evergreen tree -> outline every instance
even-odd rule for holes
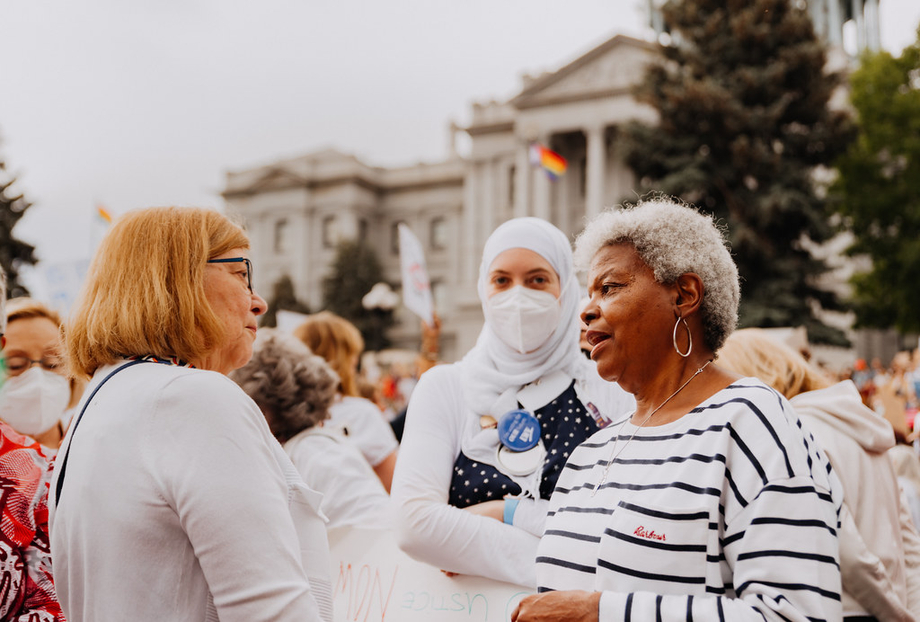
[[[19,282],[19,269],[23,264],[34,265],[37,261],[34,255],[35,247],[16,238],[13,233],[13,229],[31,205],[22,194],[13,188],[16,181],[15,177],[7,173],[5,163],[0,159],[0,266],[6,274],[7,282],[7,294],[10,298],[28,295],[28,290]]]
[[[896,58],[887,52],[864,55],[860,68],[851,75],[851,101],[858,113],[858,137],[838,163],[839,176],[831,191],[840,199],[839,210],[847,227],[854,233],[855,241],[850,250],[851,254],[866,255],[872,260],[872,270],[853,276],[854,299],[858,325],[885,328],[895,326],[905,332],[920,332],[920,288],[917,283],[920,272],[920,28],[917,41]]]
[[[657,110],[659,121],[654,127],[634,122],[624,129],[626,160],[637,174],[643,191],[659,191],[680,197],[713,214],[728,226],[729,237],[742,280],[741,324],[747,326],[806,326],[811,340],[846,345],[844,334],[819,322],[814,308],[841,309],[838,296],[815,285],[826,266],[809,253],[809,243],[823,243],[833,235],[825,200],[819,194],[814,171],[829,164],[846,148],[852,133],[848,114],[828,109],[828,102],[841,77],[825,72],[826,49],[817,38],[806,10],[785,0],[670,0],[663,8],[663,17],[672,35],[672,43],[662,48],[662,61],[651,65],[637,91],[637,98]]]
[[[273,284],[272,294],[268,304],[268,309],[261,319],[260,324],[267,327],[273,327],[277,326],[277,311],[282,310],[292,311],[306,314],[310,313],[309,306],[297,299],[292,279],[289,275],[284,274]]]
[[[386,329],[394,323],[392,311],[368,310],[362,306],[362,299],[374,285],[384,280],[382,268],[374,250],[368,244],[352,240],[346,240],[339,243],[329,273],[323,280],[323,296],[325,308],[341,316],[355,324],[361,332],[368,350],[379,349],[389,346],[389,342],[385,334]]]

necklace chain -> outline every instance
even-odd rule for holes
[[[596,494],[599,489],[607,480],[608,474],[611,466],[619,455],[623,452],[633,439],[640,428],[642,428],[650,419],[657,412],[679,393],[698,375],[713,361],[709,359],[686,381],[673,393],[647,415],[628,438],[618,452],[617,449],[620,437],[620,432],[630,418],[625,419],[617,432],[611,452],[603,473],[602,478],[594,488],[592,493],[592,497]]]

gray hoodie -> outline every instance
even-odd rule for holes
[[[907,508],[903,507],[893,466],[886,452],[895,444],[893,429],[886,420],[863,404],[855,384],[845,381],[824,389],[803,393],[790,400],[796,412],[824,450],[844,488],[844,508],[841,518],[840,546],[843,589],[842,602],[844,615],[872,615],[881,620],[912,620],[920,618],[920,541],[911,523]]]

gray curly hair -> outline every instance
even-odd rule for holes
[[[253,349],[253,356],[246,365],[230,374],[231,378],[253,399],[263,412],[273,434],[280,440],[286,440],[303,430],[317,425],[328,417],[328,410],[336,394],[339,383],[339,377],[322,358],[313,354],[308,347],[295,337],[269,328],[259,330]]]
[[[622,209],[614,209],[602,213],[592,220],[577,238],[575,244],[575,261],[580,269],[586,270],[593,258],[603,247],[619,243],[631,243],[640,257],[653,272],[657,283],[672,284],[681,274],[692,273],[699,275],[705,287],[701,313],[707,345],[716,353],[736,327],[740,293],[738,271],[727,246],[723,232],[710,216],[703,215],[695,208],[671,197],[659,196]]]

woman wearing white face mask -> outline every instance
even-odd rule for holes
[[[392,491],[399,513],[399,544],[409,555],[451,573],[470,574],[527,586],[535,586],[535,554],[545,519],[547,502],[569,453],[603,424],[634,407],[633,397],[598,377],[593,364],[579,353],[579,294],[569,241],[560,230],[538,218],[518,218],[500,225],[485,244],[478,285],[486,322],[475,347],[458,364],[437,366],[423,375],[411,398]]]
[[[35,300],[28,298],[18,298],[7,302],[7,319],[6,346],[4,350],[5,377],[0,392],[0,418],[20,433],[32,437],[46,447],[57,449],[61,443],[67,423],[66,411],[78,401],[82,393],[82,383],[75,383],[65,377],[61,356],[60,318],[57,313]]]

